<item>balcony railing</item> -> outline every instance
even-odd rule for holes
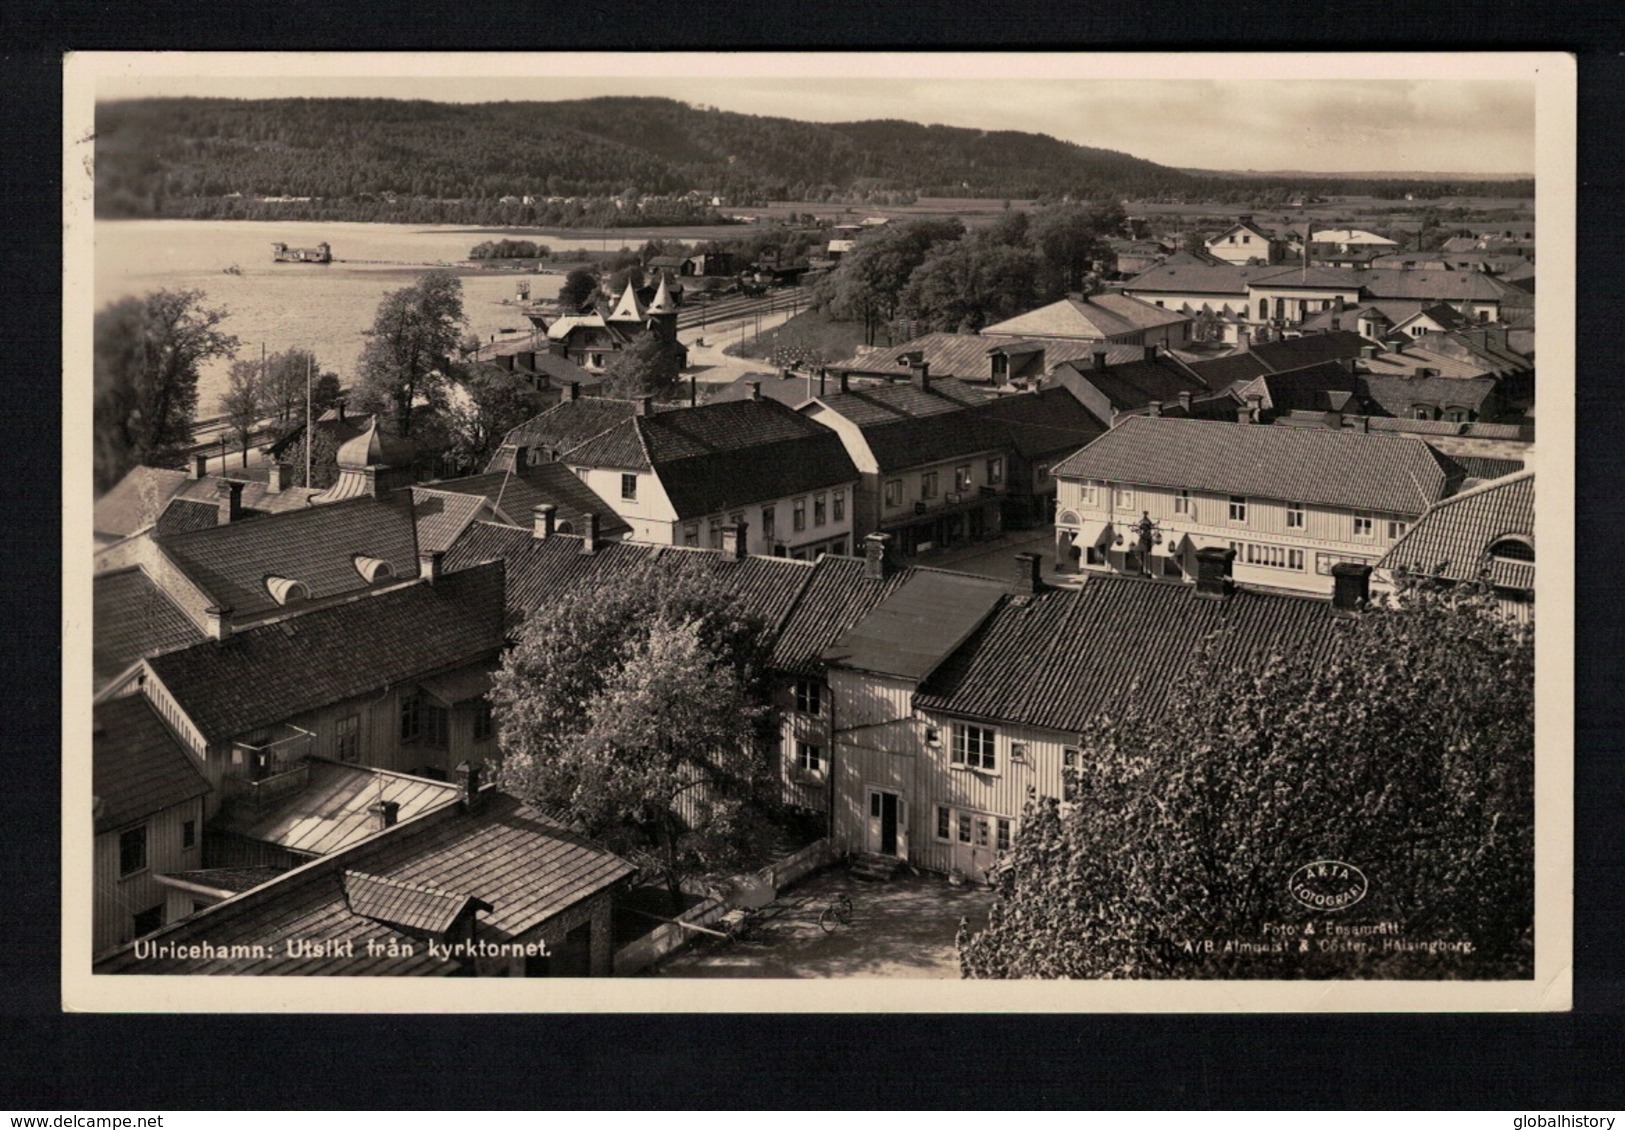
[[[224,783],[226,800],[247,801],[257,805],[304,787],[309,777],[308,759],[313,752],[314,734],[297,727],[286,725],[277,727],[262,739],[234,742],[232,759]]]

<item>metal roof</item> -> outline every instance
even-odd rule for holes
[[[129,695],[97,704],[93,709],[92,787],[96,803],[95,826],[97,833],[111,831],[207,793],[210,789],[193,755],[186,749],[143,695]]]
[[[922,569],[913,574],[822,653],[823,660],[830,665],[917,681],[923,680],[968,637],[996,605],[1008,588],[1002,582],[970,575]]]

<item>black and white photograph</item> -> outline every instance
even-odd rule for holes
[[[1575,68],[1562,54],[1090,55],[576,54],[75,54],[66,59],[64,417],[63,969],[64,1003],[83,1011],[1554,1010],[1571,1003]]]

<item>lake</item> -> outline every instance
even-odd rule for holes
[[[134,220],[95,223],[95,308],[157,289],[204,290],[208,305],[230,311],[221,328],[241,339],[239,357],[258,358],[262,343],[271,354],[290,347],[312,348],[323,367],[350,381],[380,300],[389,291],[407,286],[434,264],[464,261],[473,245],[500,235],[488,229],[454,226],[238,221]],[[494,335],[511,340],[528,336],[529,325],[514,303],[518,281],[528,280],[533,300],[556,298],[564,275],[461,270],[469,329],[488,342]],[[372,260],[384,263],[283,264],[272,261],[271,243],[278,241],[301,248],[329,242],[335,260]],[[554,251],[616,249],[618,239],[635,249],[646,235],[628,231],[599,236],[541,237]],[[200,373],[200,416],[213,416],[226,385],[229,360],[209,363]],[[523,332],[503,336],[509,327]]]

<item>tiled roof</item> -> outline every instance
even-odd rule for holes
[[[576,447],[593,437],[614,427],[635,413],[636,403],[630,400],[590,397],[574,400],[565,400],[511,430],[504,440],[505,446],[524,446],[556,452]]]
[[[1310,289],[1359,290],[1359,278],[1362,272],[1340,267],[1310,266],[1283,266],[1278,264],[1269,272],[1253,276],[1249,281],[1249,289]]]
[[[514,798],[486,789],[481,807],[473,813],[456,804],[419,818],[187,918],[156,935],[155,941],[180,945],[265,946],[264,956],[149,957],[138,961],[129,946],[98,966],[98,972],[153,974],[444,975],[459,973],[461,966],[435,956],[411,933],[355,912],[346,894],[346,871],[414,888],[457,893],[493,907],[476,917],[476,941],[502,942],[527,934],[560,913],[628,879],[634,867],[598,845],[562,828]],[[282,940],[291,937],[321,938],[338,944],[319,957],[289,956]],[[410,951],[385,952],[390,941],[414,943]],[[375,950],[366,945],[368,939],[382,944]]]
[[[658,465],[657,475],[678,519],[696,518],[733,508],[857,482],[861,476],[839,436],[832,430],[822,428],[822,434],[812,434],[760,446],[718,452]]]
[[[1121,365],[1109,365],[1098,371],[1091,365],[1069,363],[1052,372],[1051,379],[1069,384],[1075,381],[1093,385],[1116,410],[1132,410],[1146,406],[1152,400],[1175,401],[1181,392],[1196,394],[1210,392],[1210,387],[1203,378],[1195,377],[1182,363],[1170,358],[1160,358],[1153,360],[1141,360]]]
[[[1188,362],[1189,368],[1214,388],[1222,388],[1236,381],[1253,379],[1271,371],[1271,367],[1249,349],[1213,358]]]
[[[1510,286],[1480,271],[1449,271],[1374,268],[1356,272],[1365,293],[1375,299],[1417,299],[1431,302],[1471,300],[1498,301],[1508,292]]]
[[[951,377],[931,377],[928,390],[911,381],[900,380],[891,383],[852,387],[850,392],[834,392],[819,398],[824,406],[861,428],[908,419],[954,412],[966,407],[987,402],[987,394]],[[984,362],[987,343],[982,343]]]
[[[502,645],[503,573],[500,565],[444,575],[434,583],[412,583],[359,600],[316,610],[273,624],[236,631],[225,641],[211,641],[147,660],[152,671],[209,742],[233,738],[337,702],[444,669],[474,662],[494,654]]]
[[[397,580],[417,575],[417,550],[410,494],[403,493],[380,500],[371,496],[228,524],[159,539],[160,548],[210,599],[244,617],[276,609],[278,604],[265,585],[267,576],[287,577],[305,583],[312,600],[366,589],[369,585],[353,565],[357,555],[389,561]]]
[[[184,471],[143,466],[133,468],[105,494],[95,501],[93,511],[93,525],[95,534],[106,537],[127,537],[151,526],[176,494],[189,480]]]
[[[909,369],[902,362],[907,356],[919,352],[934,378],[986,381],[992,377],[987,351],[991,342],[982,335],[934,332],[913,339],[903,344],[860,353],[850,361],[830,368],[893,373],[906,377]]]
[[[412,508],[418,553],[445,552],[485,507],[485,501],[475,493],[445,489],[445,484],[435,484],[435,488],[424,486],[411,486]]]
[[[777,670],[797,674],[815,674],[823,669],[822,653],[913,574],[911,568],[900,568],[879,579],[867,578],[867,562],[856,558],[828,555],[818,559],[798,600],[775,639],[771,662]]]
[[[343,877],[346,896],[352,913],[411,932],[443,937],[473,902],[480,909],[485,906],[468,894],[449,892],[426,886],[420,886],[354,871],[345,871]]]
[[[974,409],[962,410],[860,426],[864,439],[875,459],[880,472],[885,473],[948,459],[1004,449],[1010,442],[1007,430],[995,420]]]
[[[95,575],[93,582],[93,669],[97,687],[117,676],[136,660],[154,654],[184,648],[203,641],[203,633],[138,567]]]
[[[1066,298],[986,327],[985,333],[996,335],[1073,338],[1095,341],[1189,320],[1184,316],[1122,294],[1101,294],[1084,299]]]
[[[1281,372],[1331,360],[1346,360],[1359,357],[1361,348],[1369,343],[1353,330],[1345,329],[1256,344],[1251,347],[1251,352],[1272,371]]]
[[[1073,732],[1084,730],[1105,711],[1120,711],[1135,693],[1154,713],[1163,703],[1195,659],[1200,645],[1210,638],[1218,668],[1258,669],[1267,656],[1320,650],[1332,636],[1330,604],[1323,600],[1238,589],[1222,599],[1200,597],[1193,586],[1101,575],[1089,577],[1080,589],[1050,590],[1034,595],[1007,598],[983,626],[939,668],[915,697],[916,707],[977,718]]]
[[[1463,467],[1471,478],[1481,480],[1497,479],[1522,471],[1525,466],[1523,460],[1458,454],[1451,457]]]
[[[1023,458],[1032,459],[1083,446],[1104,432],[1107,426],[1094,417],[1068,389],[1058,386],[1031,393],[999,397],[973,410],[996,422],[1005,432],[1011,445]]]
[[[1426,444],[1396,436],[1167,418],[1131,417],[1055,468],[1056,476],[1160,487],[1181,488],[1385,513],[1417,515],[1457,487],[1464,476],[1461,468]]]
[[[962,643],[989,614],[1008,589],[1004,583],[987,578],[935,570],[918,569],[822,652],[822,658],[830,665],[904,679],[923,680]]]
[[[158,535],[172,535],[213,527],[219,523],[219,507],[216,501],[175,497],[164,509],[152,527]]]
[[[776,372],[747,372],[734,381],[715,389],[707,403],[715,403],[752,398],[753,392],[750,386],[752,382],[758,383],[762,397],[768,397],[794,408],[799,406],[818,394],[818,378],[792,374],[783,378]]]
[[[307,760],[308,781],[302,788],[279,795],[270,801],[253,806],[228,804],[211,825],[212,830],[308,854],[331,854],[378,831],[368,808],[379,801],[398,804],[397,820],[405,820],[439,805],[457,800],[459,786],[404,774],[341,764],[316,757]]]
[[[1487,482],[1436,504],[1422,515],[1381,561],[1380,567],[1389,571],[1401,570],[1458,581],[1476,579],[1487,568],[1490,581],[1505,588],[1534,590],[1534,562],[1490,557],[1489,547],[1509,535],[1527,542],[1532,555],[1534,544],[1534,472],[1530,470]]]
[[[560,462],[534,462],[517,472],[501,471],[432,483],[436,491],[451,492],[483,500],[492,507],[497,519],[511,525],[530,525],[536,505],[551,504],[556,507],[556,522],[571,522],[577,532],[587,512],[599,514],[599,535],[616,538],[630,531],[630,526],[573,472],[568,464]]]
[[[96,801],[95,832],[111,831],[207,793],[210,788],[191,752],[180,742],[143,694],[117,697],[93,706],[93,793]]]
[[[1497,382],[1492,378],[1411,377],[1362,374],[1358,379],[1366,396],[1388,414],[1395,416],[1409,415],[1414,405],[1423,404],[1442,408],[1459,407],[1478,412],[1495,391]]]
[[[643,437],[643,445],[652,464],[657,467],[676,461],[720,452],[775,445],[811,436],[834,435],[826,428],[775,400],[724,402],[633,418]]]
[[[1250,266],[1205,263],[1187,255],[1180,255],[1149,269],[1123,284],[1123,292],[1131,294],[1138,292],[1157,293],[1233,295],[1246,295],[1249,282],[1278,273],[1284,269],[1279,264]]]

